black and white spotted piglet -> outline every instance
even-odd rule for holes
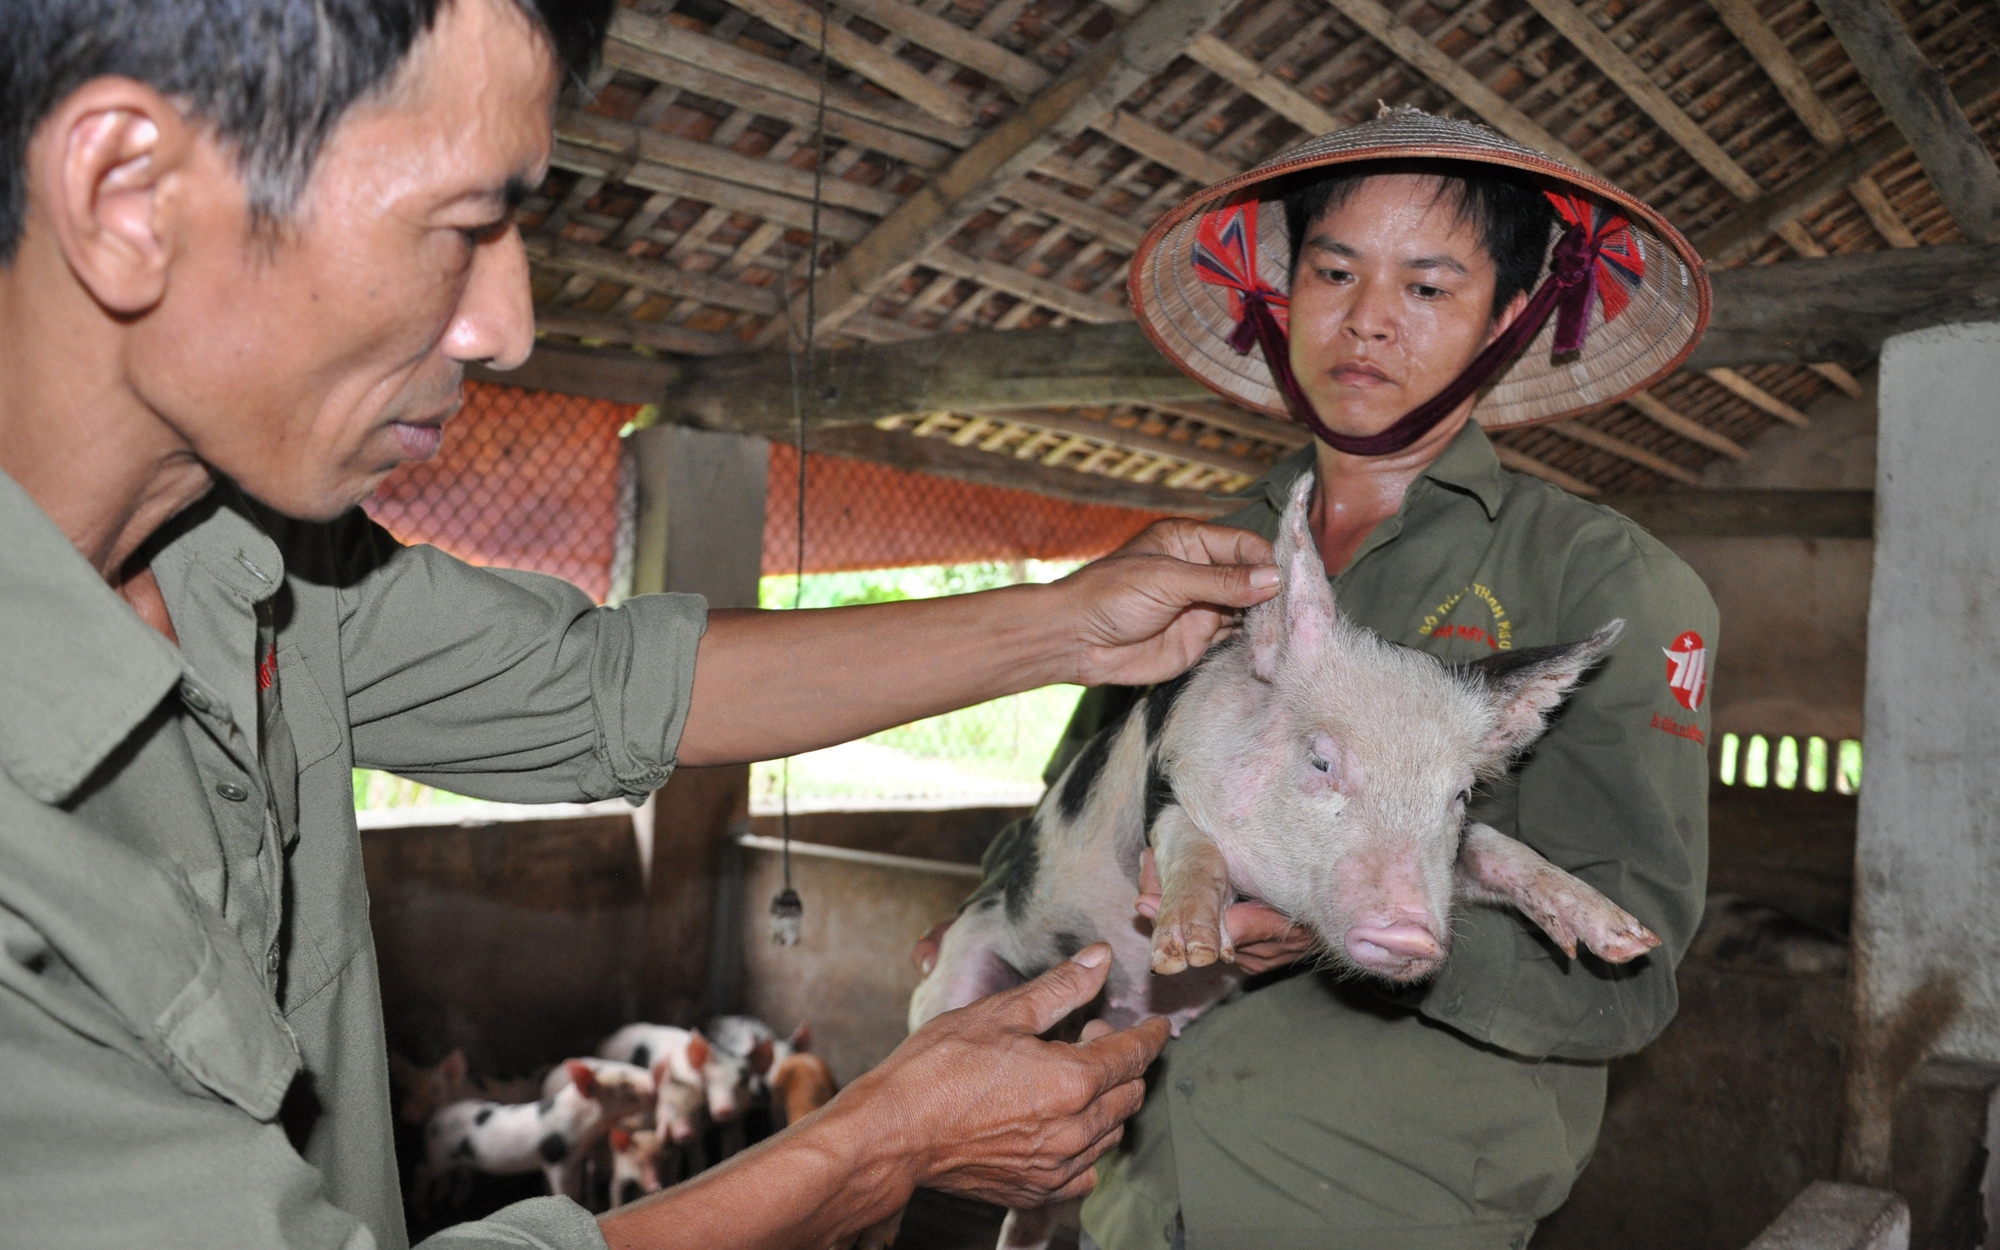
[[[1306,518],[1313,478],[1306,477],[1288,504],[1276,549],[1281,595],[1247,613],[1244,626],[1180,679],[1156,687],[1126,718],[1093,738],[1041,801],[1032,818],[1033,854],[1021,857],[1000,893],[967,910],[947,931],[936,965],[912,997],[910,1026],[1046,969],[1089,942],[1109,941],[1115,950],[1104,1015],[1121,1025],[1158,1013],[1180,1027],[1223,995],[1235,970],[1223,912],[1238,897],[1259,899],[1308,927],[1336,966],[1400,983],[1431,976],[1449,954],[1453,905],[1470,902],[1517,906],[1572,955],[1580,942],[1611,963],[1630,961],[1659,943],[1650,931],[1596,890],[1517,841],[1464,816],[1474,782],[1499,776],[1544,731],[1547,714],[1616,641],[1622,621],[1579,643],[1508,653],[1459,667],[1387,641],[1340,616]],[[1149,935],[1133,920],[1141,853],[1151,845],[1162,883],[1162,907]]]
[[[437,1179],[457,1169],[503,1175],[544,1171],[553,1195],[571,1193],[573,1164],[615,1124],[641,1113],[650,1120],[657,1095],[653,1075],[644,1068],[608,1060],[570,1060],[552,1071],[540,1101],[513,1105],[477,1100],[455,1102],[435,1112],[426,1129],[426,1172]]]

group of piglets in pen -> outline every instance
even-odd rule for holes
[[[455,1051],[433,1069],[399,1065],[402,1119],[422,1124],[423,1154],[414,1191],[421,1203],[470,1173],[504,1176],[541,1171],[551,1194],[567,1195],[594,1209],[623,1205],[706,1168],[708,1126],[719,1125],[720,1154],[727,1156],[747,1145],[743,1123],[752,1112],[764,1112],[774,1132],[829,1102],[837,1089],[825,1061],[810,1051],[810,1029],[803,1023],[787,1038],[752,1016],[720,1016],[701,1030],[645,1023],[627,1025],[605,1039],[591,1056],[566,1059],[535,1080],[475,1084],[468,1080],[464,1052]]]
[[[1495,779],[1544,732],[1549,714],[1619,638],[1619,620],[1572,644],[1507,652],[1459,666],[1389,641],[1341,617],[1306,518],[1312,480],[1308,475],[1288,503],[1274,555],[1281,571],[1280,596],[1248,611],[1239,632],[1214,646],[1184,677],[1153,687],[1128,715],[1093,738],[1049,789],[1031,817],[1032,854],[1019,856],[997,892],[970,906],[947,930],[935,964],[911,998],[910,1027],[1035,975],[1095,942],[1110,942],[1114,961],[1096,1014],[1121,1027],[1153,1015],[1167,1016],[1175,1033],[1223,996],[1239,976],[1223,913],[1239,898],[1261,900],[1307,928],[1328,970],[1393,983],[1415,983],[1433,975],[1449,955],[1453,908],[1468,903],[1517,907],[1572,958],[1582,945],[1610,964],[1635,960],[1659,944],[1658,937],[1607,897],[1513,838],[1466,817],[1468,795],[1478,781]],[[1010,1213],[1001,1234],[1002,1247],[1046,1246],[1065,1213],[1044,1208]],[[1151,928],[1135,917],[1144,855],[1150,848],[1162,888]]]

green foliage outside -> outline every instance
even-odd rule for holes
[[[855,743],[793,758],[789,774],[794,807],[863,809],[875,803],[970,804],[1031,802],[1040,785],[1040,775],[1081,692],[1078,686],[1051,686],[887,730]],[[801,607],[818,608],[919,599],[986,590],[1019,583],[1053,581],[1073,570],[1078,564],[1026,561],[1018,563],[981,563],[806,575]],[[354,770],[356,810],[461,805],[473,800],[374,770]],[[776,809],[783,786],[783,762],[771,761],[753,767],[752,804],[760,809]],[[759,605],[767,609],[790,609],[798,592],[795,578],[788,575],[762,578]]]

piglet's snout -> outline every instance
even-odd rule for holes
[[[1344,935],[1344,948],[1350,960],[1361,969],[1398,981],[1417,980],[1431,973],[1444,958],[1445,948],[1422,918],[1409,912],[1362,921],[1350,927]]]

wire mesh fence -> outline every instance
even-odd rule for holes
[[[629,568],[630,534],[630,469],[622,469],[620,431],[638,410],[633,406],[552,393],[470,382],[462,411],[448,424],[441,450],[431,460],[406,465],[393,472],[363,508],[403,543],[430,543],[471,563],[548,573],[574,583],[599,603],[611,596],[622,562]]]

